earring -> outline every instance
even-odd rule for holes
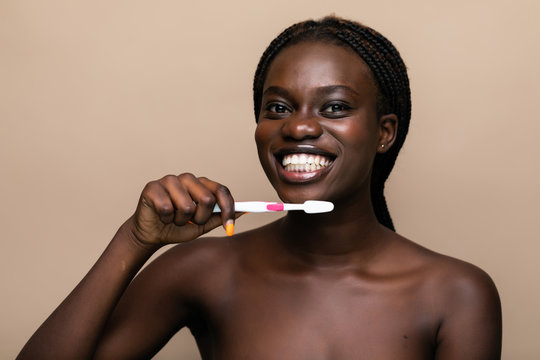
[[[383,149],[385,148],[385,144],[381,144],[380,146],[382,150]]]

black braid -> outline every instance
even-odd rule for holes
[[[273,40],[263,54],[261,58],[255,73],[253,89],[255,118],[257,119],[260,111],[263,87],[267,71],[271,63],[277,54],[286,47],[305,41],[321,41],[352,49],[361,57],[370,69],[376,82],[378,91],[377,98],[377,112],[379,116],[385,114],[394,113],[399,119],[397,135],[393,145],[385,153],[376,155],[371,178],[371,199],[375,214],[380,223],[393,230],[394,226],[388,210],[384,194],[385,183],[395,163],[398,154],[405,140],[408,130],[411,113],[411,99],[409,83],[406,67],[399,53],[392,43],[381,34],[370,28],[358,23],[333,16],[329,16],[317,21],[310,20],[293,25],[285,30]]]

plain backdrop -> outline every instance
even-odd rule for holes
[[[144,183],[170,173],[193,172],[228,185],[237,200],[277,200],[258,163],[253,137],[255,125],[252,109],[251,81],[259,56],[272,38],[291,23],[332,13],[366,23],[389,37],[400,51],[408,67],[414,100],[410,133],[387,187],[387,198],[398,232],[425,246],[479,265],[492,276],[501,294],[504,320],[503,359],[539,360],[540,295],[538,257],[540,249],[538,228],[540,132],[539,1],[496,1],[355,1],[279,0],[264,2],[250,0],[208,1],[144,1],[0,0],[0,221],[1,236],[0,359],[13,358],[35,330],[86,273],[121,224],[133,211]],[[184,329],[154,359],[198,359],[198,353],[189,332]],[[273,216],[248,215],[238,220],[239,231],[270,221]]]

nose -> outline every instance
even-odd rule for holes
[[[284,138],[288,138],[296,140],[312,139],[320,137],[323,133],[323,129],[320,124],[317,118],[308,114],[296,113],[287,118],[281,129],[282,134]]]

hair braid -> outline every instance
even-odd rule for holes
[[[398,51],[388,39],[373,29],[355,22],[336,17],[330,16],[317,21],[310,20],[292,25],[285,30],[273,40],[263,54],[256,70],[253,85],[254,108],[256,120],[260,111],[263,87],[267,71],[275,56],[286,47],[305,41],[321,41],[352,49],[360,56],[370,69],[377,85],[377,111],[379,116],[385,114],[394,113],[399,119],[397,134],[394,143],[387,152],[376,155],[371,176],[371,199],[375,214],[380,223],[393,230],[394,226],[384,196],[384,186],[407,135],[411,113],[410,90],[406,67]]]

